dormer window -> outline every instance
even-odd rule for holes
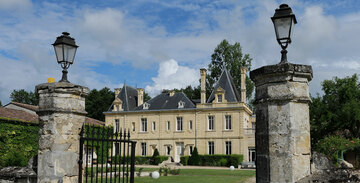
[[[222,101],[222,95],[221,94],[217,95],[218,97],[218,103],[221,103]]]
[[[185,102],[181,101],[179,101],[178,104],[178,108],[184,108]]]
[[[145,102],[143,105],[143,109],[149,109],[150,105],[149,103]]]

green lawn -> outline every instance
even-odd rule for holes
[[[160,179],[153,179],[150,177],[135,177],[135,183],[167,183],[171,182],[192,183],[245,183],[248,178],[255,176],[255,170],[237,170],[231,171],[227,169],[219,169],[221,170],[215,169],[181,169],[179,175],[160,176]],[[142,172],[151,172],[160,169],[156,168],[143,168]],[[139,169],[137,166],[136,169],[135,174],[137,174]],[[91,182],[89,177],[87,182]],[[106,182],[104,177],[103,178],[103,182]],[[107,182],[111,182],[108,178]],[[111,180],[114,182],[114,179]],[[85,183],[85,176],[84,181]],[[100,177],[99,180],[100,182]]]
[[[171,182],[192,183],[240,183],[244,182],[249,178],[255,176],[255,171],[251,170],[237,170],[233,171],[227,170],[218,170],[198,169],[183,169],[180,171],[180,175],[173,176],[162,176],[158,179],[153,179],[149,177],[145,177],[135,178],[135,183],[166,183]]]

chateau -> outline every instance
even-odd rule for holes
[[[135,88],[125,85],[120,89],[115,89],[115,98],[108,111],[105,112],[105,126],[113,126],[115,131],[125,128],[130,130],[132,140],[137,141],[136,155],[151,156],[157,147],[160,154],[170,156],[178,163],[181,156],[190,155],[196,146],[199,154],[244,154],[244,161],[254,161],[255,153],[254,131],[255,125],[255,118],[251,117],[252,111],[246,103],[246,90],[245,85],[246,69],[241,67],[241,93],[239,93],[228,70],[224,69],[211,94],[206,100],[206,90],[205,85],[206,73],[206,69],[200,69],[201,81],[201,100],[191,100],[182,92],[176,92],[172,91],[160,94],[145,103],[143,102],[144,94],[144,90],[140,88]],[[114,154],[116,154],[117,145],[115,143]]]

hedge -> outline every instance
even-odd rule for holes
[[[243,155],[234,154],[230,155],[223,155],[218,154],[214,155],[199,155],[200,161],[200,165],[203,166],[231,166],[237,167],[243,160]],[[192,164],[189,160],[190,156],[184,156],[180,158],[180,163],[184,165],[192,165]]]
[[[144,164],[148,165],[152,163],[151,162],[152,156],[135,156],[135,164],[140,164],[138,165]],[[161,162],[160,163],[168,159],[168,156],[156,156],[157,161]],[[111,159],[115,161],[115,159],[118,163],[120,157],[118,156],[113,156]],[[128,160],[129,162],[130,164],[130,156]],[[122,159],[119,161],[122,162]]]
[[[34,156],[38,153],[38,138],[39,128],[38,124],[23,122],[13,121],[5,119],[0,119],[0,167],[13,166],[26,166],[29,159]]]

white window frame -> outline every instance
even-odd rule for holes
[[[141,118],[140,123],[140,131],[143,132],[147,132],[147,118]]]
[[[211,115],[209,116],[208,117],[208,130],[210,131],[214,131],[215,128],[214,127],[215,122],[214,124],[214,122],[215,116]]]
[[[179,116],[181,117],[176,117],[176,131],[183,131],[183,117]]]
[[[218,100],[218,103],[222,103],[223,99],[223,95],[222,94],[218,94],[217,96]]]
[[[232,130],[232,116],[230,115],[225,115],[225,130]]]
[[[115,123],[114,121],[115,125],[115,131],[116,133],[120,132],[120,119],[115,119]]]
[[[227,155],[231,155],[232,153],[232,142],[230,141],[225,141],[225,154]]]
[[[147,149],[146,144],[147,143],[143,142],[141,144],[141,154],[142,156],[146,156],[147,152]]]
[[[214,154],[215,146],[214,141],[208,141],[208,153],[209,155],[213,155]]]

